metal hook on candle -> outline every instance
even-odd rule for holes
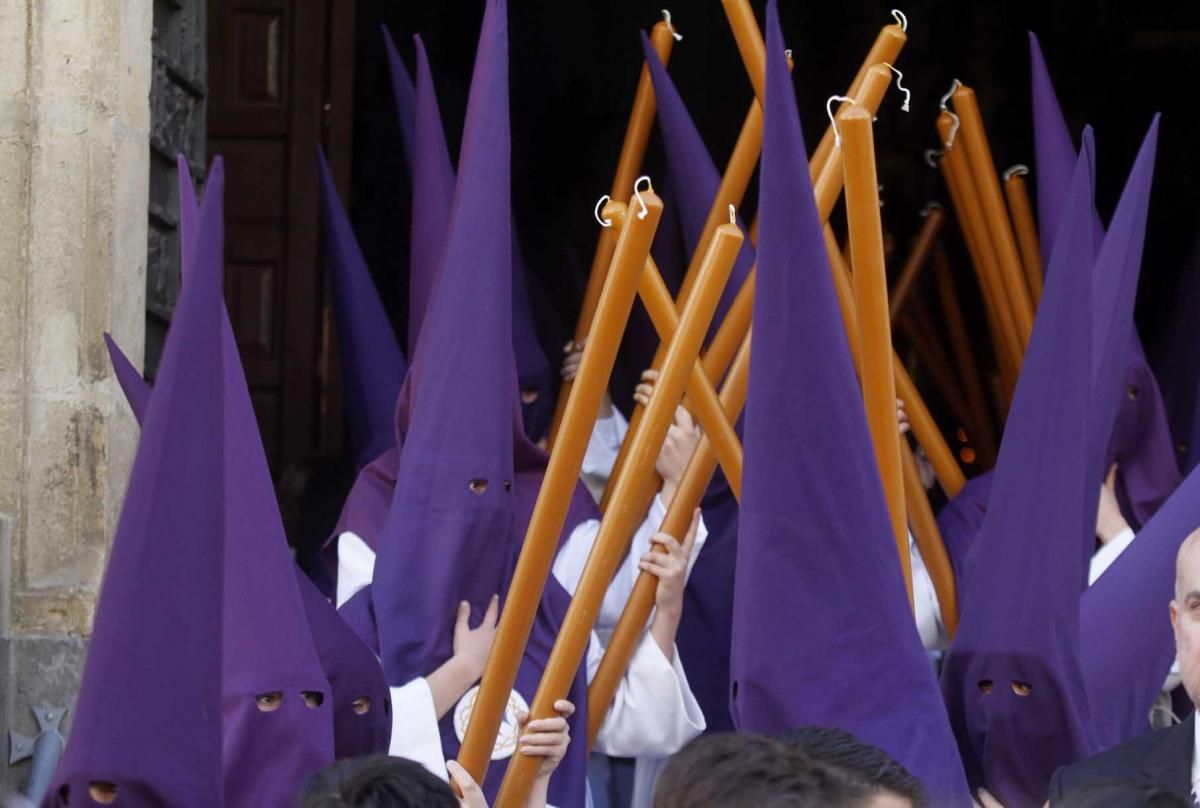
[[[939,110],[947,110],[947,103],[955,91],[961,86],[961,82],[956,78],[954,78],[949,89],[941,98],[939,104]]]
[[[826,103],[827,113],[834,131],[835,137],[835,145],[840,147],[841,143],[840,133],[837,127],[834,113],[832,110],[831,105],[834,101],[845,102],[852,104],[856,103],[854,99],[848,96],[834,95],[828,98]]]
[[[594,217],[601,227],[605,228],[609,228],[613,226],[613,220],[601,217],[601,211],[603,207],[612,198],[605,193],[598,201],[594,210]]]
[[[931,168],[936,169],[937,165],[935,158],[940,159],[944,153],[944,151],[940,149],[934,149],[930,148],[925,150],[924,155],[924,159],[927,165]]]
[[[729,204],[728,207],[729,217],[729,221],[731,225],[736,225],[736,213],[734,204]]]
[[[646,185],[646,190],[653,191],[651,180],[648,175],[643,175],[637,179],[634,185],[634,194],[641,208],[637,215],[639,219],[645,219],[648,214],[648,209],[641,195],[640,186],[644,181]]]
[[[892,9],[890,13],[901,27],[902,32],[907,32],[908,27],[908,23],[906,15],[898,9]]]
[[[1016,164],[1003,171],[1002,178],[1006,183],[1013,175],[1022,176],[1029,174],[1029,167],[1023,164]]]
[[[938,202],[934,200],[930,200],[920,209],[919,214],[920,217],[925,218],[929,216],[933,211],[942,209],[942,205]]]
[[[683,37],[682,35],[678,33],[671,20],[671,13],[666,9],[662,9],[661,12],[665,22],[675,41],[682,41]]]
[[[887,62],[881,63],[889,68],[897,76],[896,88],[905,94],[901,109],[905,112],[910,112],[911,91],[907,88],[903,86],[902,82],[904,77],[902,72],[900,71],[891,64]]]

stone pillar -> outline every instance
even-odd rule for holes
[[[73,707],[98,591],[137,440],[137,430],[112,376],[101,334],[109,330],[137,364],[143,355],[147,246],[149,97],[153,0],[0,0],[0,728],[36,736],[32,705]],[[21,786],[28,763],[8,768],[8,739],[0,740],[0,785]]]

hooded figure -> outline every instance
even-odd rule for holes
[[[971,785],[986,785],[1005,805],[1041,804],[1053,769],[1096,752],[1101,725],[1094,717],[1110,707],[1096,700],[1081,663],[1080,593],[1086,580],[1086,559],[1092,545],[1102,465],[1097,460],[1112,426],[1132,331],[1132,288],[1136,288],[1157,125],[1153,124],[1124,191],[1111,227],[1095,259],[1092,195],[1093,144],[1088,129],[1051,254],[1046,288],[1022,371],[993,480],[990,506],[967,569],[961,622],[941,677]],[[1093,317],[1107,317],[1107,326],[1092,322]]]
[[[380,26],[388,61],[390,78],[400,131],[405,162],[409,177],[413,176],[415,158],[416,94],[412,79],[404,65],[394,41],[385,24]]]
[[[397,686],[428,674],[450,658],[455,615],[460,601],[470,603],[473,624],[477,624],[494,594],[504,595],[524,537],[514,525],[514,482],[525,461],[514,409],[515,381],[511,318],[512,247],[506,6],[503,0],[488,3],[482,26],[469,99],[458,176],[438,280],[432,293],[410,373],[398,406],[398,444],[402,444],[391,506],[379,543],[374,584],[370,590],[381,655],[390,685]],[[553,579],[547,586],[516,685],[519,697],[531,699],[569,598]],[[586,749],[574,743],[550,783],[550,801],[557,806],[583,805]],[[456,756],[473,694],[469,693],[441,722],[444,757]],[[573,720],[575,737],[583,737],[579,718],[586,715],[586,688],[581,670],[570,697],[580,709]],[[512,723],[499,741],[495,757],[508,757],[516,748]],[[496,794],[504,766],[494,765],[484,783],[485,794]]]
[[[455,173],[451,164],[432,75],[423,41],[418,34],[414,39],[417,61],[414,197],[411,246],[408,343],[411,354],[416,351],[422,326],[429,311],[431,294],[436,284],[444,252],[455,185]],[[554,410],[554,396],[557,380],[535,332],[523,261],[514,227],[510,240],[512,253],[512,338],[520,387],[525,431],[535,442],[547,432]]]
[[[200,217],[205,238],[187,273],[167,336],[158,376],[160,392],[147,406],[146,418],[101,590],[70,739],[43,806],[97,806],[88,791],[115,785],[117,804],[136,808],[165,805],[202,808],[222,805],[220,698],[222,655],[220,612],[223,573],[223,480],[221,310],[222,271],[220,199],[225,179],[220,157],[209,172],[209,194]]]
[[[222,311],[223,390],[225,551],[224,556],[222,697],[224,804],[230,807],[287,804],[309,774],[333,761],[332,697],[314,648],[292,567],[292,561],[233,331],[227,316]],[[206,250],[215,239],[217,255],[223,255],[223,232],[201,232],[197,241],[189,233],[195,199],[185,161],[179,160],[181,226],[184,249]],[[222,215],[221,198],[216,196],[215,215]],[[205,204],[213,190],[206,187]],[[189,268],[185,257],[185,278]]]
[[[776,2],[767,7],[767,75],[760,215],[760,265],[754,300],[753,345],[745,425],[745,474],[738,536],[732,658],[731,708],[739,731],[774,735],[804,725],[837,726],[887,751],[924,782],[935,805],[962,805],[970,802],[946,713],[909,607],[867,425],[833,285],[808,170],[799,117],[784,53]]]
[[[392,729],[391,701],[386,679],[378,659],[369,647],[359,639],[304,573],[297,566],[294,571],[313,641],[323,670],[332,692],[332,710],[335,758],[341,759],[387,752]]]
[[[354,467],[356,472],[393,446],[393,409],[407,370],[407,364],[355,237],[351,224],[339,200],[333,178],[322,151],[318,148],[317,157],[325,231],[325,246],[329,265],[345,400],[345,408]]]
[[[1137,529],[1146,521],[1181,482],[1161,392],[1147,361],[1137,331],[1134,327],[1130,332],[1125,384],[1119,394],[1119,410],[1111,432],[1100,448],[1108,447],[1105,455],[1097,460],[1106,469],[1114,462],[1118,464],[1117,495],[1123,511]],[[1074,148],[1036,36],[1030,32],[1033,96],[1033,107],[1040,239],[1043,245],[1053,245],[1070,179],[1070,167],[1074,161]],[[1112,277],[1097,279],[1096,304],[1100,306],[1093,330],[1099,339],[1111,326],[1106,312],[1114,306]],[[1094,248],[1098,250],[1105,231],[1094,208],[1090,212]],[[1121,293],[1136,296],[1136,285]]]
[[[391,700],[382,669],[373,651],[358,638],[306,575],[296,566],[297,582],[316,651],[332,693],[332,713],[335,755],[339,759],[387,751],[391,732]],[[145,407],[149,401],[151,390],[113,340],[105,334],[112,364],[136,419],[141,425]]]

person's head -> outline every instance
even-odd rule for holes
[[[1184,797],[1153,783],[1139,780],[1110,779],[1093,782],[1070,791],[1055,803],[1056,808],[1188,808],[1193,804]]]
[[[854,808],[868,805],[869,789],[850,780],[839,771],[775,739],[750,735],[714,734],[697,738],[669,760],[663,769],[654,793],[653,808],[692,808],[696,806],[720,805],[735,808],[807,808],[811,806]]]
[[[873,808],[923,808],[928,805],[928,798],[921,783],[899,763],[882,750],[840,729],[828,727],[809,726],[789,731],[779,736],[779,740],[791,747],[801,750],[817,761],[827,764],[844,773],[847,777],[871,790],[871,799],[866,803]]]
[[[1176,643],[1176,651],[1180,666],[1182,682],[1193,703],[1200,703],[1200,528],[1190,534],[1181,544],[1176,560],[1175,596],[1170,605],[1170,616]]]
[[[339,761],[313,774],[305,784],[300,795],[299,808],[458,808],[459,803],[450,786],[415,761],[379,754]]]

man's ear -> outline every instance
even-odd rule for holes
[[[1179,612],[1179,607],[1176,600],[1172,599],[1169,605],[1169,609],[1170,619],[1173,631],[1177,629],[1177,625]]]

